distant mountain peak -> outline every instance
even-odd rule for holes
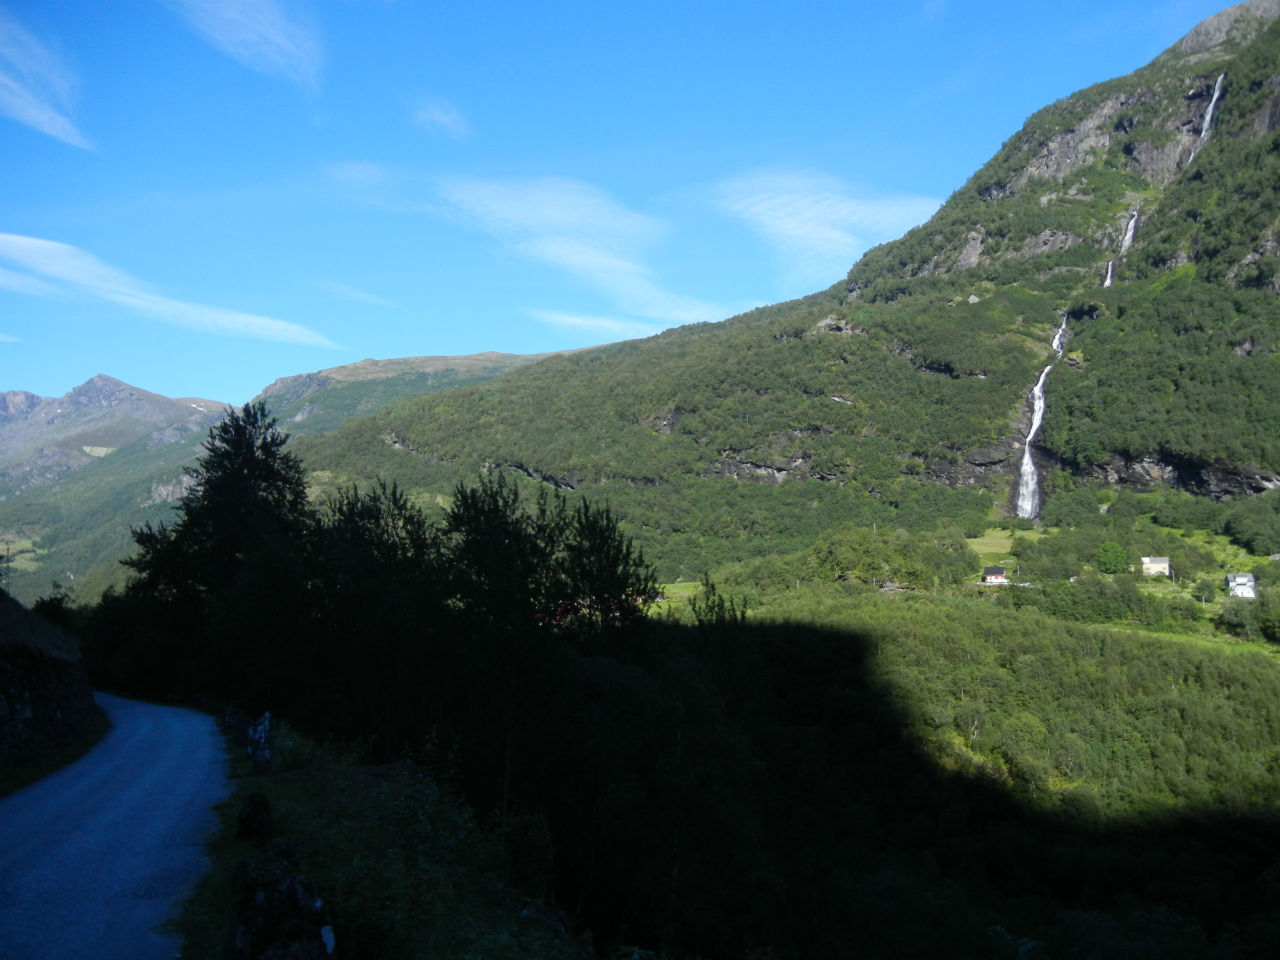
[[[98,374],[69,392],[63,399],[73,405],[82,406],[110,407],[126,401],[144,398],[158,398],[158,395],[148,393],[115,378],[102,374]]]

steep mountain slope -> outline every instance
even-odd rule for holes
[[[1057,310],[1070,316],[1071,363],[1053,374],[1041,452],[1073,470],[1135,480],[1162,479],[1215,495],[1264,489],[1280,481],[1280,450],[1275,441],[1280,405],[1275,395],[1277,314],[1275,294],[1280,288],[1276,234],[1280,211],[1274,185],[1280,181],[1280,27],[1275,0],[1254,0],[1212,17],[1148,66],[1126,77],[1097,85],[1040,111],[925,225],[870,253],[850,271],[846,290],[854,301],[868,304],[927,298],[938,291],[984,282],[1004,287],[1053,282],[1061,293]]]
[[[1280,482],[1280,413],[1276,236],[1280,174],[1280,4],[1256,0],[1214,16],[1145,68],[1080,92],[1039,112],[923,226],[867,254],[842,282],[819,294],[726,320],[552,360],[474,387],[405,401],[304,449],[314,467],[347,481],[380,471],[435,494],[487,464],[505,464],[534,478],[607,495],[636,528],[678,532],[712,509],[718,521],[703,521],[698,536],[755,536],[754,551],[802,526],[790,504],[831,505],[827,518],[863,516],[919,498],[917,478],[990,491],[1010,511],[1031,412],[1027,394],[1047,364],[1047,414],[1032,455],[1052,490],[1056,469],[1136,482],[1169,481],[1212,495],[1257,491]],[[773,487],[748,493],[724,484],[727,477]],[[1059,362],[1051,341],[1065,318],[1065,353]]]

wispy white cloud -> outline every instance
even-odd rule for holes
[[[938,19],[945,12],[948,5],[947,0],[927,0],[920,9],[920,17],[925,22],[932,22]]]
[[[210,333],[312,346],[332,347],[337,346],[325,336],[295,323],[212,306],[184,302],[157,293],[145,283],[74,246],[33,237],[0,233],[0,260],[5,260],[30,273],[23,274],[5,269],[5,275],[20,278],[27,286],[9,285],[7,289],[38,295],[78,294],[117,304],[162,321]]]
[[[394,308],[399,305],[388,299],[339,281],[326,280],[319,283],[320,288],[331,294],[349,302],[389,308]]]
[[[0,113],[45,134],[77,147],[92,150],[92,145],[84,136],[71,118],[77,84],[76,76],[34,36],[0,8]]]
[[[650,336],[660,332],[663,328],[653,324],[630,320],[609,317],[585,316],[554,311],[533,310],[532,315],[543,322],[556,326],[582,331],[607,337],[611,339],[629,339]]]
[[[187,21],[214,47],[249,68],[266,75],[278,77],[305,89],[313,90],[318,87],[323,58],[323,47],[317,31],[303,11],[294,5],[288,11],[279,0],[171,0]]]
[[[563,270],[608,295],[623,312],[671,324],[721,319],[725,314],[721,307],[665,290],[643,259],[643,251],[666,231],[662,221],[628,209],[592,185],[568,179],[548,178],[531,180],[452,179],[441,184],[442,195],[469,220],[505,242],[520,254]]]
[[[32,296],[51,298],[59,296],[62,291],[54,285],[27,274],[22,274],[0,267],[0,289]]]
[[[741,219],[772,244],[794,272],[804,277],[829,278],[843,272],[870,246],[894,238],[930,217],[938,208],[939,200],[918,196],[864,196],[836,178],[820,173],[764,172],[735,178],[719,185],[715,193],[722,208]]]
[[[431,98],[419,102],[414,106],[412,117],[414,123],[429,130],[437,135],[458,141],[466,140],[472,133],[472,128],[453,103],[441,98]]]
[[[0,342],[5,343],[19,343],[23,342],[20,338],[5,334],[0,333]]]
[[[354,161],[333,163],[326,166],[323,170],[327,176],[344,184],[368,186],[385,182],[391,179],[391,171],[383,165],[375,163]]]
[[[442,182],[443,195],[486,229],[503,237],[560,237],[612,248],[636,249],[658,239],[665,226],[657,219],[627,209],[599,188],[583,182],[565,178],[546,178],[515,180],[490,180],[470,178],[456,178]]]

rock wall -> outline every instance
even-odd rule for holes
[[[90,687],[74,641],[24,608],[0,590],[0,771],[15,763],[47,753],[79,737],[87,728],[93,716],[94,706]]]

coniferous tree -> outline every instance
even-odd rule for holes
[[[155,621],[156,629],[173,643],[189,645],[181,658],[186,676],[197,676],[204,689],[247,701],[264,700],[301,652],[298,640],[305,631],[308,567],[305,546],[314,521],[308,502],[301,463],[285,447],[287,438],[261,401],[229,414],[210,430],[202,458],[187,472],[194,482],[173,524],[148,525],[132,532],[139,551],[124,563],[135,572],[127,591]]]

